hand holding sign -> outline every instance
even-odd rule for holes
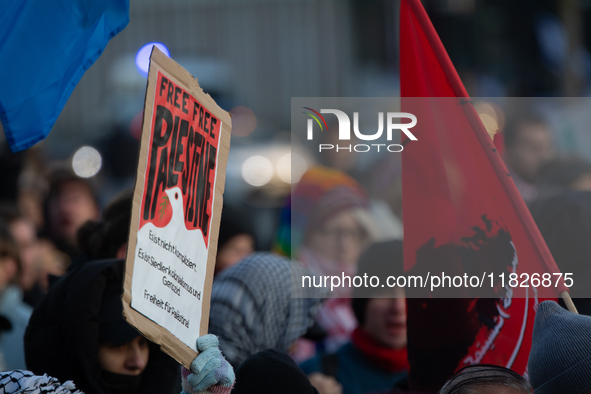
[[[234,384],[235,378],[234,371],[230,364],[226,361],[218,347],[218,338],[214,335],[208,334],[197,339],[197,347],[200,353],[191,364],[191,370],[183,369],[183,389],[185,393],[202,394],[207,394],[211,393],[222,394],[230,393]]]

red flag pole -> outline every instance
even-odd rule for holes
[[[562,291],[560,295],[568,309],[571,312],[578,314],[576,307],[573,302],[568,291]]]

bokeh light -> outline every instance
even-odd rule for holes
[[[256,127],[257,121],[256,115],[254,113],[250,108],[243,106],[236,106],[229,111],[232,115],[232,135],[241,137],[245,137],[249,135],[253,132]]]
[[[268,159],[262,156],[252,156],[245,160],[241,168],[241,173],[245,182],[253,186],[262,186],[270,182],[273,176],[274,170],[272,162]]]
[[[301,178],[308,169],[309,165],[307,160],[303,157],[297,154],[291,154],[291,172],[292,176],[291,183],[295,183],[299,182]]]
[[[489,115],[487,114],[479,114],[480,118],[488,133],[490,137],[490,138],[494,140],[494,136],[499,130],[498,125],[495,119]]]
[[[296,183],[300,180],[302,176],[306,171],[308,167],[307,161],[301,156],[297,154],[287,153],[279,158],[277,162],[276,167],[277,174],[281,180],[287,183]]]
[[[498,107],[492,103],[486,102],[480,102],[475,104],[475,108],[478,113],[480,118],[488,133],[490,138],[494,140],[494,136],[497,132],[501,130],[501,126],[499,120],[500,117]]]
[[[153,46],[155,46],[159,49],[168,57],[170,57],[170,53],[168,49],[164,44],[155,42],[144,45],[137,53],[135,60],[136,65],[138,70],[143,77],[147,77],[152,49]]]
[[[497,126],[497,130],[503,130],[505,122],[505,115],[501,107],[493,102],[480,101],[474,104],[476,110],[482,119],[482,115],[485,114],[489,116],[494,121]]]
[[[97,150],[92,147],[88,146],[82,146],[74,155],[72,161],[72,166],[73,170],[77,176],[84,178],[88,178],[93,176],[97,174],[101,168],[102,164],[102,159],[100,154]]]

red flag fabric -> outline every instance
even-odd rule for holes
[[[559,273],[558,269],[523,200],[520,196],[494,144],[482,123],[457,73],[419,0],[401,0],[400,21],[400,74],[402,110],[417,116],[417,124],[412,130],[418,141],[410,141],[403,136],[404,149],[402,157],[404,244],[404,263],[406,272],[435,275],[444,273],[487,275],[494,273],[484,286],[491,291],[485,296],[470,288],[457,288],[453,298],[408,298],[408,345],[411,389],[435,393],[456,370],[467,364],[488,363],[507,367],[526,376],[535,311],[542,299],[555,297],[567,287],[553,276],[551,286],[517,287],[498,285],[499,274],[543,274]],[[520,276],[517,283],[531,285]]]

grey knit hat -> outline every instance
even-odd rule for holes
[[[532,345],[528,367],[529,378],[536,394],[588,394],[591,390],[591,317],[572,313],[559,306],[555,301],[545,301],[540,304],[536,314],[532,340]]]

